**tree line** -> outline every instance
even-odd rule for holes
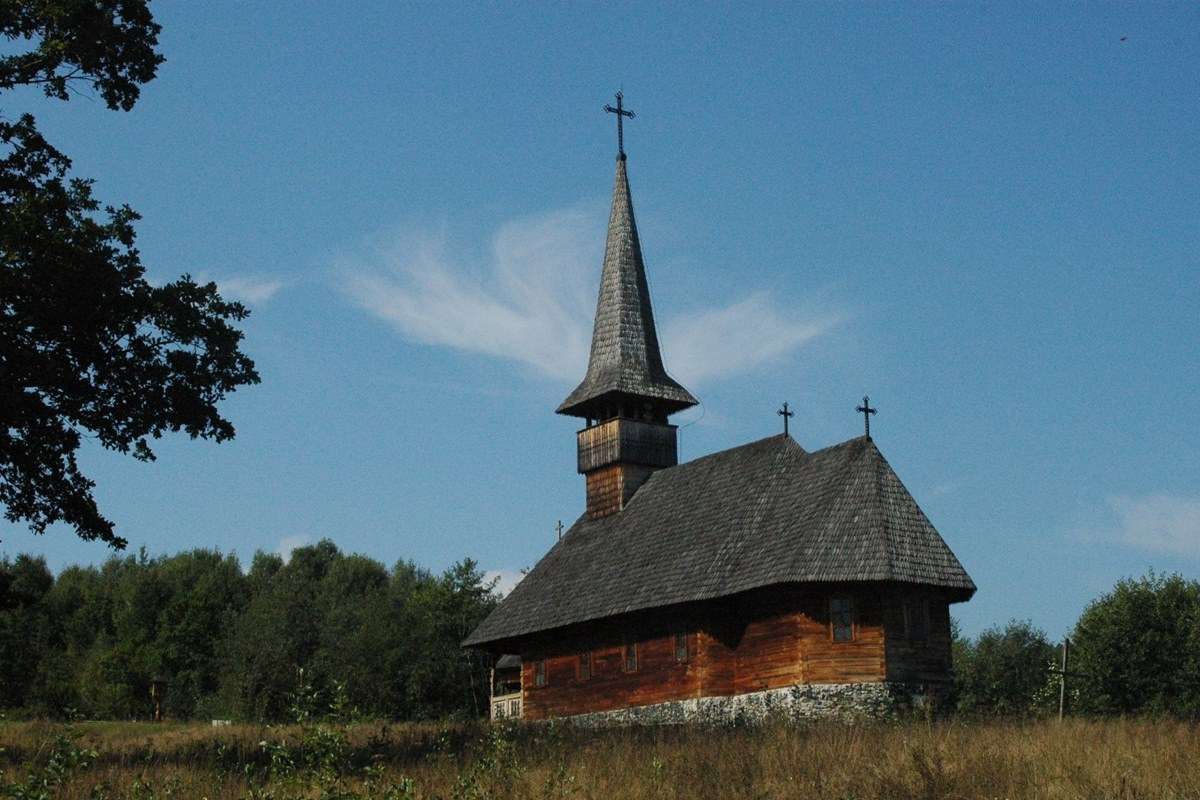
[[[486,711],[488,669],[481,656],[461,650],[460,642],[499,600],[473,561],[463,560],[439,575],[402,560],[390,569],[368,557],[342,553],[330,540],[294,550],[287,562],[278,555],[258,552],[245,572],[235,556],[203,549],[153,559],[144,553],[110,559],[101,566],[69,567],[55,577],[41,557],[0,558],[0,705],[9,715],[116,719],[146,718],[151,712],[150,689],[154,678],[166,679],[163,714],[175,718],[211,718],[272,721],[301,717],[304,704],[314,708],[337,707],[371,717],[413,719],[477,715]]]
[[[374,718],[417,719],[475,716],[486,712],[488,665],[484,657],[461,649],[460,642],[500,601],[474,562],[465,559],[439,575],[402,560],[390,569],[366,556],[341,553],[331,541],[296,549],[286,563],[279,555],[258,552],[244,571],[235,556],[202,549],[153,559],[144,553],[111,559],[101,566],[69,567],[55,577],[41,557],[0,558],[0,709],[11,716],[87,717],[113,719],[146,718],[151,713],[150,686],[156,676],[167,680],[163,710],[169,717],[275,721],[303,717],[307,708],[336,708]],[[1153,574],[1121,582],[1086,608],[1073,630],[1068,701],[1070,712],[1106,714],[1161,713],[1200,719],[1200,581]],[[969,715],[1030,716],[1057,712],[1059,644],[1028,622],[1013,621],[970,638],[954,635],[954,710]]]
[[[1200,582],[1173,575],[1150,574],[1141,578],[1120,580],[1113,589],[1088,605],[1069,636],[1070,648],[1067,708],[1074,713],[1111,714],[1161,714],[1200,719]],[[1060,666],[1060,642],[1051,642],[1045,633],[1028,622],[1014,621],[1003,627],[996,626],[971,639],[955,635],[953,644],[956,678],[955,709],[968,714],[1034,716],[1058,712],[1059,678],[1050,668]]]

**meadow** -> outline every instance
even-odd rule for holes
[[[1144,718],[1025,721],[966,721],[842,724],[725,729],[669,728],[588,731],[548,725],[492,727],[480,724],[359,723],[348,725],[267,726],[88,722],[68,726],[36,722],[0,722],[0,798],[252,798],[403,799],[530,798],[1070,798],[1200,798],[1200,728],[1194,723]]]

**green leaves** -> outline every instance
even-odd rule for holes
[[[1162,713],[1200,718],[1200,582],[1186,580],[1178,575],[1165,576],[1151,573],[1143,578],[1121,580],[1111,592],[1092,602],[1081,616],[1073,636],[1075,669],[1087,676],[1079,681],[1081,710],[1108,713]]]
[[[1038,701],[1047,677],[1047,667],[1053,658],[1054,648],[1048,641],[1045,633],[1028,622],[1013,620],[1003,628],[993,627],[981,634],[973,642],[956,638],[954,660],[959,710],[986,715],[1029,715],[1039,712]]]
[[[487,669],[478,656],[465,654],[459,642],[494,606],[497,600],[482,583],[482,573],[467,559],[438,576],[407,562],[399,562],[390,573],[381,564],[365,557],[340,553],[331,541],[295,549],[287,566],[268,556],[256,556],[248,580],[254,587],[254,596],[226,639],[222,684],[223,700],[231,716],[268,721],[292,718],[298,668],[304,668],[304,694],[313,706],[353,708],[364,714],[403,718],[434,718],[454,714],[475,717],[486,707],[486,694]]]
[[[154,21],[146,0],[6,0],[0,8],[0,34],[11,41],[27,43],[29,50],[0,58],[0,91],[22,85],[41,86],[47,97],[68,100],[74,84],[90,84],[103,98],[110,109],[130,110],[139,98],[141,84],[151,81],[164,58],[156,50],[160,26]],[[19,50],[19,45],[5,49]]]
[[[220,442],[234,437],[235,428],[216,408],[230,391],[260,381],[253,363],[240,349],[242,334],[235,324],[247,318],[247,308],[221,298],[214,284],[197,284],[187,275],[159,287],[149,284],[135,244],[137,213],[127,206],[103,208],[93,195],[91,181],[70,176],[71,161],[41,136],[31,115],[24,114],[15,122],[0,121],[0,500],[8,520],[25,522],[38,534],[55,522],[69,523],[83,539],[100,539],[119,549],[126,543],[95,504],[92,481],[79,470],[76,455],[84,437],[94,438],[103,446],[148,462],[155,457],[149,442],[173,431]],[[144,0],[16,0],[0,5],[0,34],[11,40],[30,43],[31,50],[0,58],[0,91],[23,85],[41,85],[48,96],[66,100],[73,82],[88,81],[113,109],[132,109],[141,84],[152,79],[163,57],[156,52],[158,29]]]

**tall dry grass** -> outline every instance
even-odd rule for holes
[[[161,797],[254,798],[595,798],[1177,798],[1200,798],[1200,731],[1195,724],[1167,720],[1125,719],[1011,722],[955,721],[866,725],[769,726],[757,729],[656,728],[585,731],[545,725],[498,729],[461,725],[356,725],[343,728],[173,725],[89,723],[77,726],[76,748],[96,751],[90,765],[73,771],[49,796],[67,798],[129,797],[144,800]],[[0,723],[0,761],[5,771],[0,786],[43,769],[54,756],[56,726],[37,723]]]

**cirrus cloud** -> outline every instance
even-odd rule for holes
[[[335,261],[343,290],[361,308],[392,325],[403,336],[413,341],[514,361],[563,383],[579,379],[587,362],[603,238],[595,217],[576,208],[510,221],[499,228],[484,259],[462,259],[445,234],[407,233],[378,238],[357,252],[344,255]],[[682,382],[698,385],[746,372],[791,353],[836,325],[838,314],[803,311],[779,303],[769,291],[755,291],[729,304],[665,316],[659,330],[669,371]]]
[[[217,281],[220,292],[229,299],[233,299],[256,305],[264,304],[276,295],[285,285],[284,281],[277,278],[262,276],[232,276]]]
[[[1110,533],[1113,540],[1141,549],[1183,556],[1200,557],[1200,497],[1154,494],[1140,497],[1116,496],[1109,499],[1109,504],[1117,523]]]

